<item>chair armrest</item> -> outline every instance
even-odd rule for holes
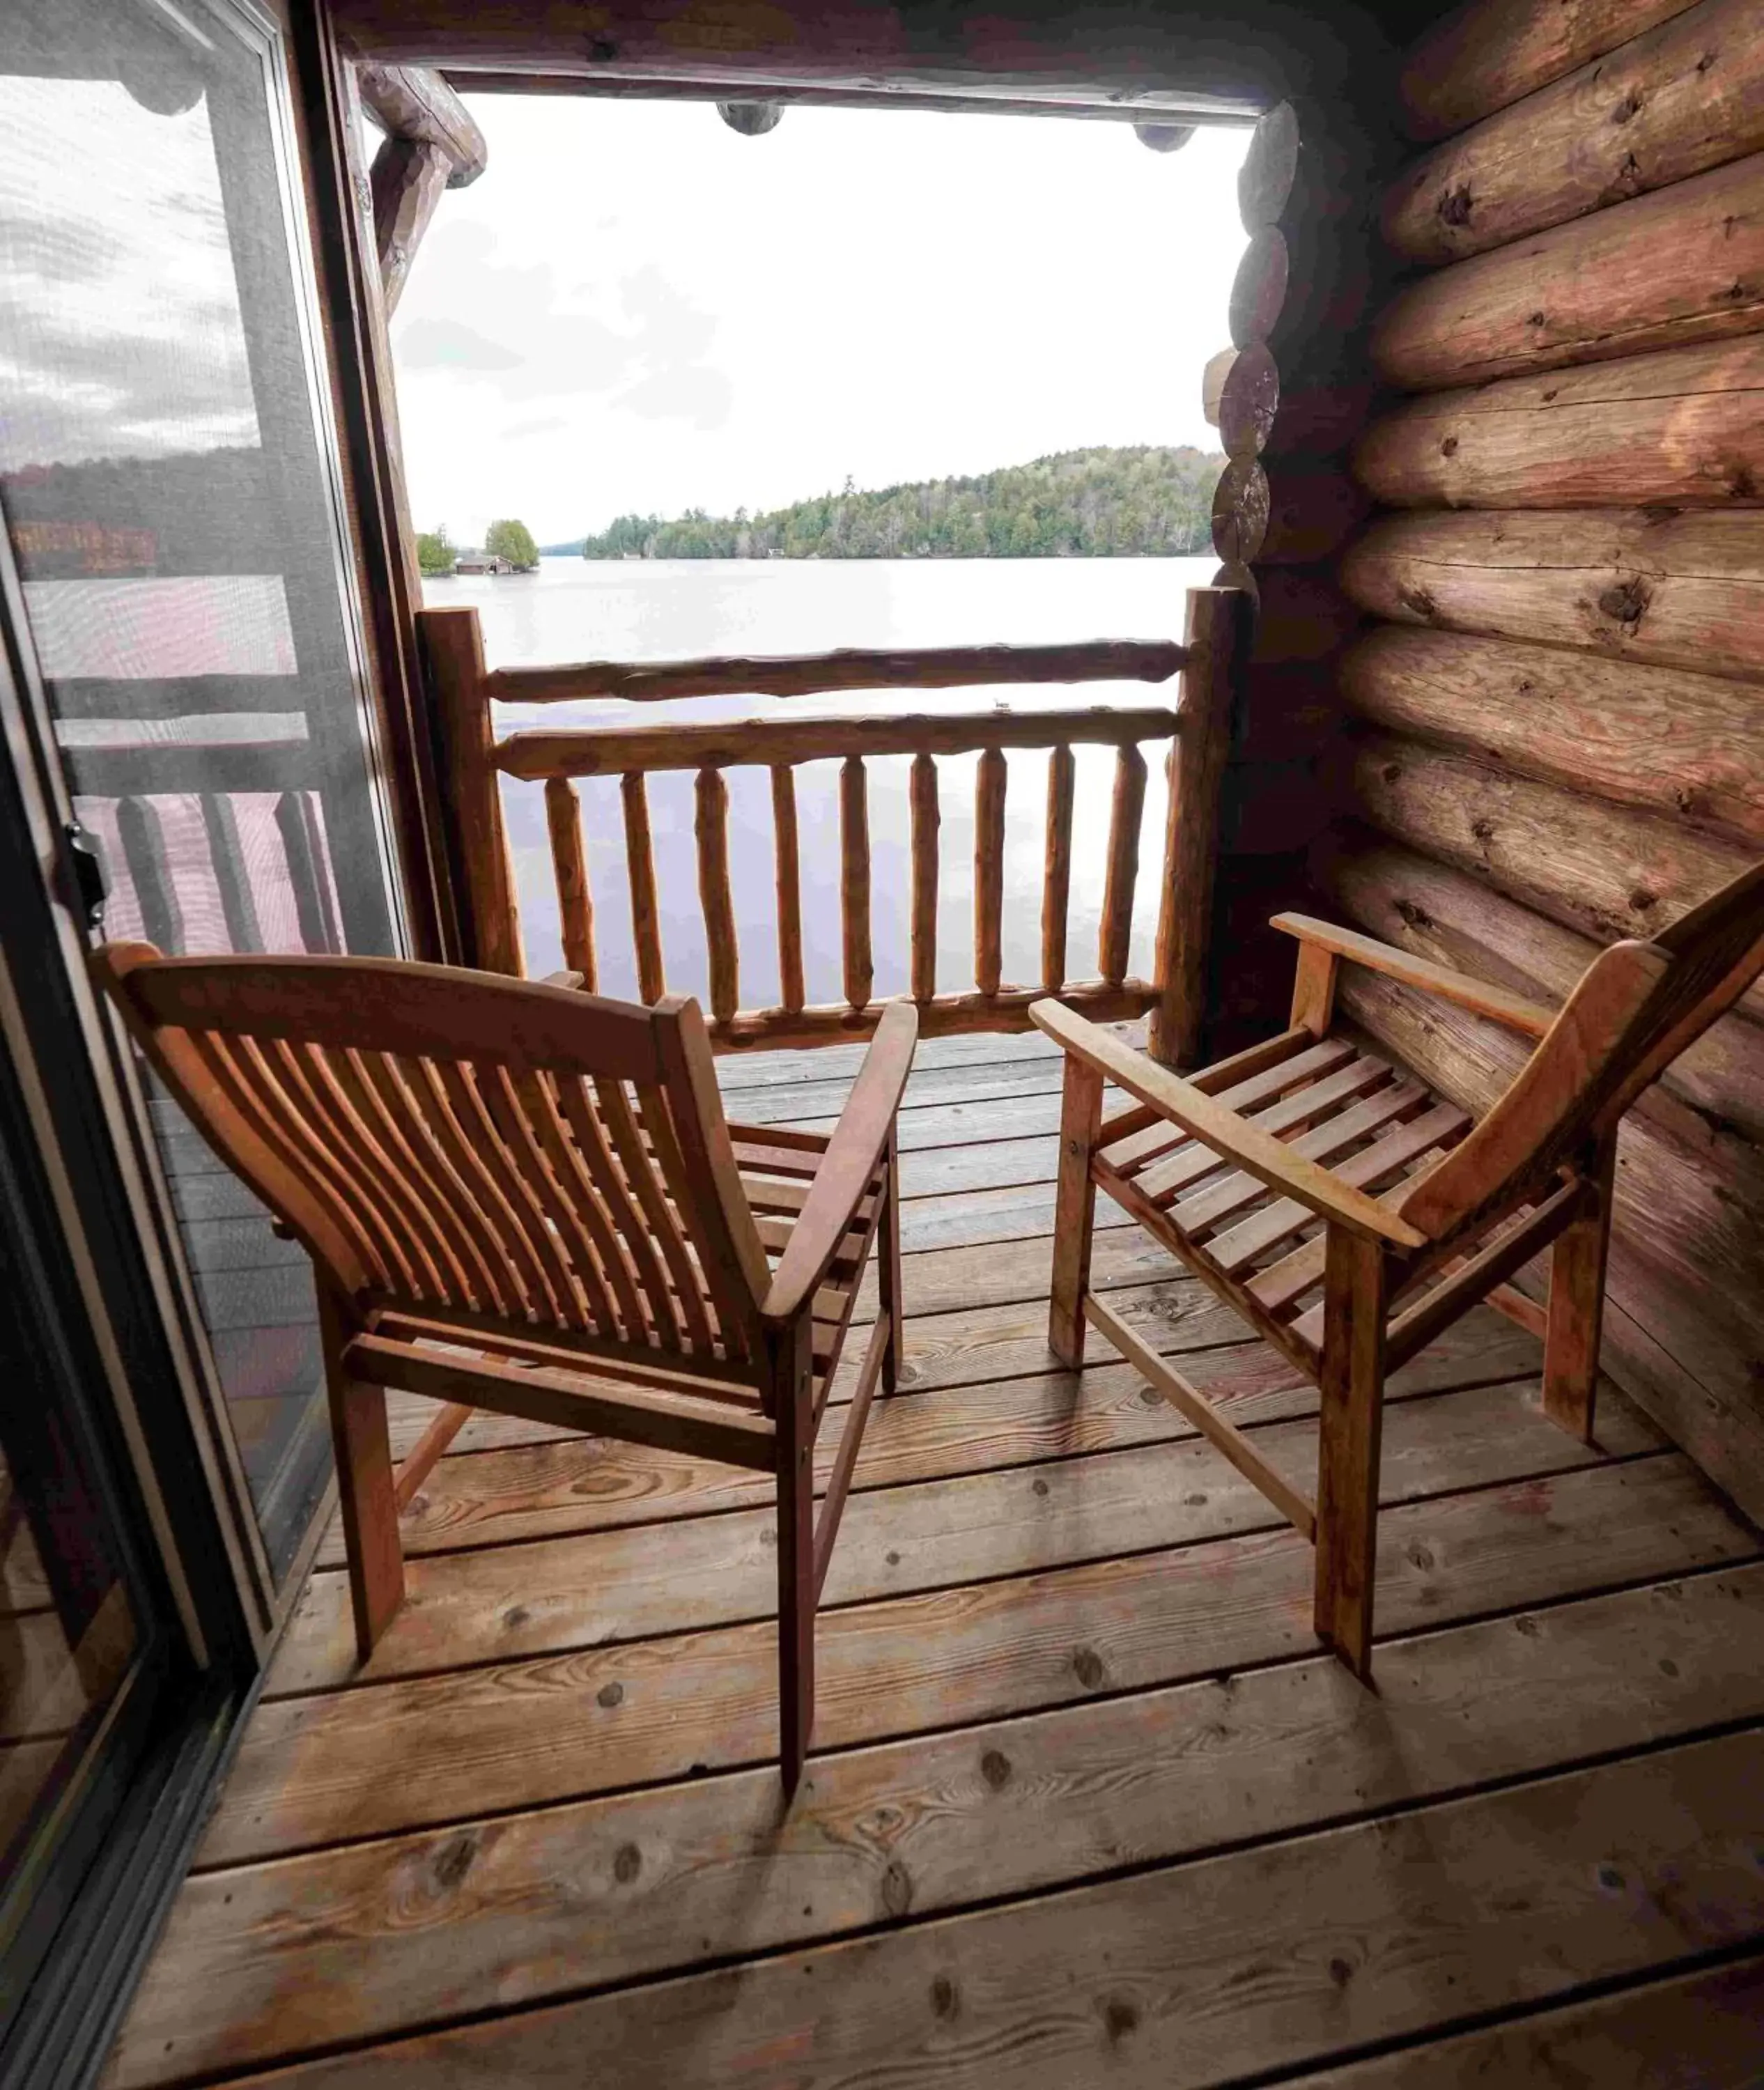
[[[1337,1178],[1275,1137],[1100,1028],[1050,999],[1030,1004],[1030,1019],[1067,1052],[1081,1059],[1173,1124],[1271,1189],[1356,1234],[1409,1250],[1425,1245],[1428,1238],[1383,1204]]]
[[[893,1131],[901,1095],[911,1069],[919,1030],[918,1010],[910,1004],[896,1003],[884,1013],[835,1130],[828,1142],[759,1311],[764,1321],[780,1324],[790,1321],[818,1289],[868,1187]]]
[[[1271,926],[1351,962],[1358,963],[1445,999],[1535,1038],[1542,1038],[1555,1021],[1555,1011],[1448,967],[1439,965],[1365,935],[1301,914],[1284,913],[1272,918]]]

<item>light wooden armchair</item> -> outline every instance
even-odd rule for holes
[[[1739,877],[1651,942],[1622,941],[1601,953],[1557,1013],[1351,931],[1295,914],[1275,918],[1301,944],[1290,1026],[1279,1036],[1183,1079],[1050,1000],[1033,1005],[1031,1018],[1066,1051],[1049,1344],[1066,1364],[1081,1363],[1086,1324],[1095,1327],[1315,1545],[1315,1630],[1362,1679],[1370,1676],[1381,1420],[1385,1377],[1485,1299],[1544,1336],[1544,1406],[1562,1427],[1591,1434],[1618,1123],[1635,1099],[1764,972],[1764,864]],[[1088,1288],[1095,1193],[1099,1186],[1321,1390],[1320,1448],[1315,1503],[1267,1463],[1254,1443]],[[1366,965],[1538,1039],[1534,1056],[1480,1124],[1335,1031],[1336,975],[1342,961]],[[1506,1282],[1543,1249],[1553,1246],[1547,1307],[1538,1307]],[[1138,1100],[1104,1122],[1105,1080]]]
[[[910,1005],[887,1011],[832,1136],[727,1125],[698,1004],[677,996],[648,1008],[494,975],[398,961],[345,958],[166,959],[148,944],[114,943],[97,959],[132,1034],[199,1130],[309,1252],[315,1267],[359,1653],[365,1662],[404,1595],[398,1516],[474,1408],[489,1408],[775,1473],[777,1479],[781,1757],[785,1789],[795,1791],[812,1727],[815,1614],[873,1395],[895,1387],[901,1327],[895,1123],[918,1033]],[[877,1245],[880,1305],[818,1518],[812,1450],[871,1246]],[[390,1460],[385,1389],[427,1395],[443,1406],[400,1467]]]

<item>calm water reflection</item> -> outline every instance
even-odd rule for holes
[[[1211,560],[1162,561],[593,562],[548,559],[536,575],[429,581],[428,602],[478,605],[492,667],[585,659],[664,659],[722,653],[1181,636],[1185,588],[1207,582]],[[729,772],[732,869],[744,1007],[777,1000],[769,782],[763,769]],[[798,771],[807,985],[810,1003],[840,1000],[837,771],[831,762]],[[656,776],[649,791],[669,986],[703,996],[706,983],[704,934],[698,904],[691,775]],[[1006,983],[1038,978],[1047,756],[1026,751],[1009,756],[1003,957]],[[906,989],[909,884],[907,759],[869,763],[876,992]],[[939,988],[972,988],[974,755],[941,759]],[[617,781],[589,779],[580,785],[604,991],[636,992]],[[620,702],[499,708],[498,727],[609,725],[621,720],[867,714],[899,708],[899,699],[881,693],[784,701],[755,698],[639,707]],[[1075,978],[1094,974],[1113,761],[1111,750],[1079,750],[1068,961]],[[505,786],[530,972],[554,970],[562,961],[540,787],[512,783]],[[914,694],[915,710],[1157,705],[1173,701],[1174,686],[1114,683],[1078,689],[996,689]],[[1149,973],[1166,800],[1161,751],[1151,746],[1131,969]]]

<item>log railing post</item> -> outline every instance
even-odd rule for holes
[[[700,896],[706,932],[709,996],[713,1018],[721,1026],[732,1021],[739,1004],[738,950],[732,897],[729,848],[729,790],[721,771],[707,765],[699,771],[696,781],[696,832]]]
[[[592,994],[599,990],[592,894],[583,845],[579,796],[569,780],[554,776],[546,781],[545,794],[548,824],[560,912],[561,940],[566,965],[581,974],[583,990]]]
[[[866,773],[863,758],[854,755],[845,758],[841,770],[841,911],[844,987],[849,1008],[862,1011],[869,1003],[873,983],[871,907],[871,862]]]
[[[781,1007],[789,1014],[799,1013],[805,1004],[798,822],[794,771],[788,764],[777,764],[770,768],[775,839],[776,901]]]
[[[503,818],[481,632],[475,609],[458,607],[420,611],[417,621],[431,688],[442,725],[449,774],[447,796],[454,824],[470,914],[468,954],[481,969],[521,977],[524,967],[512,863]]]
[[[982,996],[996,996],[1001,983],[1001,933],[1004,879],[1005,815],[1009,768],[1003,751],[990,747],[981,752],[977,769],[975,859],[975,978]]]
[[[1042,919],[1042,986],[1047,993],[1057,995],[1065,983],[1067,969],[1066,957],[1076,763],[1070,745],[1057,744],[1050,750]]]
[[[928,1003],[936,996],[940,812],[938,776],[935,758],[923,751],[914,757],[910,775],[911,878],[910,949],[910,991],[916,1002]]]
[[[1189,591],[1185,639],[1189,658],[1184,673],[1177,737],[1172,750],[1166,845],[1153,976],[1160,996],[1152,1013],[1148,1043],[1153,1056],[1172,1066],[1193,1066],[1199,1055],[1205,1011],[1223,779],[1230,748],[1234,699],[1246,646],[1250,601],[1241,591],[1210,588]]]

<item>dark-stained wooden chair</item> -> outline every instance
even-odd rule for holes
[[[678,996],[645,1008],[483,973],[367,958],[165,958],[148,944],[112,943],[97,961],[133,1035],[196,1127],[309,1253],[315,1266],[358,1647],[365,1661],[404,1595],[398,1514],[474,1408],[488,1408],[772,1473],[777,1476],[781,1755],[786,1790],[797,1785],[812,1726],[815,1614],[872,1396],[894,1388],[901,1337],[895,1117],[918,1035],[910,1004],[887,1011],[832,1136],[727,1125],[698,1004]],[[817,1519],[813,1447],[867,1259],[877,1243],[880,1308]],[[385,1389],[427,1395],[444,1405],[400,1467],[390,1460]]]
[[[1292,914],[1275,921],[1301,943],[1290,1026],[1279,1036],[1183,1079],[1050,1000],[1033,1005],[1031,1018],[1066,1051],[1049,1344],[1068,1365],[1081,1363],[1086,1323],[1095,1327],[1315,1545],[1315,1630],[1361,1677],[1370,1677],[1381,1420],[1385,1377],[1485,1299],[1544,1337],[1544,1407],[1560,1426],[1585,1438],[1591,1434],[1618,1124],[1633,1100],[1764,972],[1764,864],[1736,879],[1651,942],[1621,941],[1600,953],[1557,1013],[1351,931]],[[1088,1288],[1095,1189],[1100,1187],[1321,1390],[1320,1450],[1314,1504],[1266,1460],[1254,1444]],[[1369,966],[1538,1039],[1533,1056],[1480,1123],[1335,1030],[1336,975],[1344,960]],[[1535,1254],[1553,1245],[1547,1305],[1540,1309],[1507,1283]],[[1104,1121],[1105,1080],[1137,1101]]]

